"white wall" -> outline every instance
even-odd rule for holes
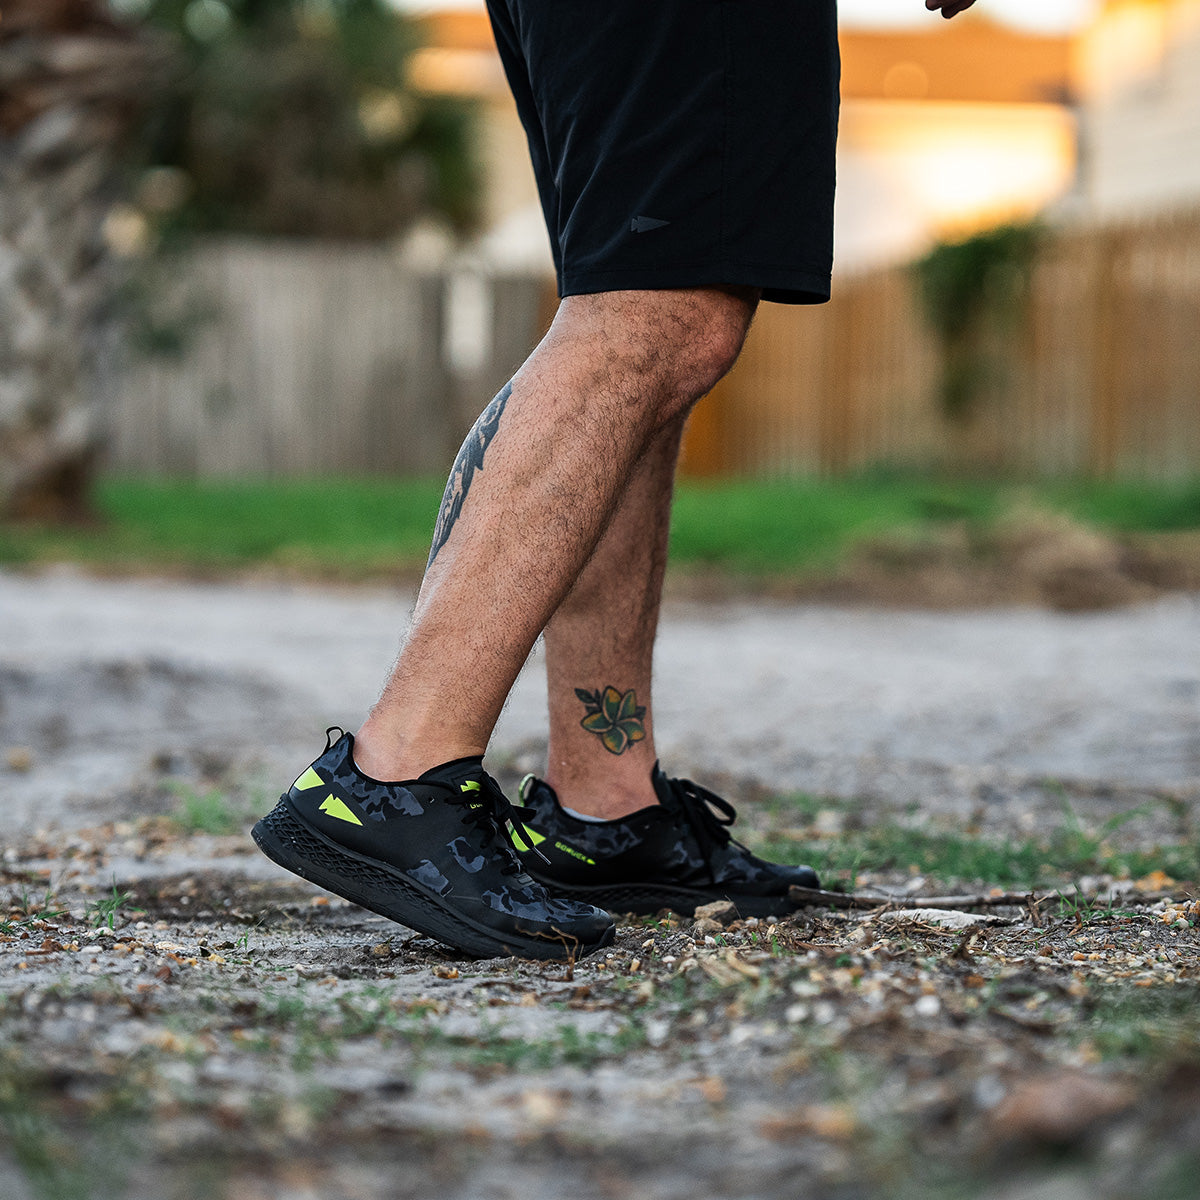
[[[1082,195],[1090,215],[1108,219],[1184,207],[1200,201],[1200,0],[1165,0],[1161,4],[1143,1],[1111,4],[1098,22],[1080,41],[1080,70],[1083,105],[1080,176]]]

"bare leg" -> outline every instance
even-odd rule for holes
[[[663,428],[676,424],[730,366],[741,346],[756,298],[749,290],[690,289],[673,291],[607,293],[567,298],[545,339],[468,436],[452,476],[407,641],[378,703],[360,731],[355,753],[362,770],[379,779],[411,778],[450,758],[483,753],[501,707],[537,636],[565,598],[602,536],[639,461]]]
[[[660,431],[638,463],[614,517],[582,575],[545,630],[550,723],[547,781],[555,790],[561,803],[574,810],[609,819],[658,802],[649,778],[656,756],[652,726],[651,667],[667,553],[671,499],[682,430],[681,420]],[[625,704],[636,715],[617,721],[615,731],[603,710],[606,697],[609,707],[632,692],[635,700]],[[600,693],[601,717],[589,716],[594,708],[580,693]]]

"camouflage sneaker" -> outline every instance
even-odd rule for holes
[[[508,840],[508,824],[520,834],[527,813],[507,800],[478,757],[450,761],[411,781],[383,783],[361,774],[353,760],[353,736],[343,732],[335,743],[330,730],[324,753],[300,776],[272,811],[255,825],[251,835],[265,854],[284,868],[366,908],[476,957],[515,955],[546,960],[582,956],[611,943],[615,930],[607,913],[582,902],[554,897],[525,873]]]
[[[513,839],[528,872],[558,894],[602,906],[610,911],[652,914],[666,907],[689,915],[697,906],[721,899],[733,901],[742,917],[783,914],[798,907],[787,897],[790,885],[818,888],[818,877],[810,867],[776,864],[757,858],[727,831],[737,815],[731,803],[690,781],[667,778],[655,764],[651,780],[660,803],[615,820],[596,822],[579,820],[563,810],[552,787],[530,775],[521,784],[521,800],[530,815]]]

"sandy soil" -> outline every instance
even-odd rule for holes
[[[990,882],[862,871],[842,883],[887,889],[892,901],[869,911],[806,910],[784,921],[740,921],[730,912],[623,923],[613,951],[568,968],[508,960],[470,962],[286,876],[256,853],[242,830],[311,755],[325,724],[358,722],[396,647],[408,599],[381,590],[107,581],[62,574],[0,577],[0,791],[5,803],[0,920],[0,1195],[7,1200],[111,1196],[129,1200],[346,1200],[394,1197],[990,1197],[1193,1196],[1200,1142],[1199,910],[1189,881],[1086,879],[1078,896],[981,909],[962,926],[920,908],[922,896]],[[673,771],[727,784],[735,801],[797,788],[844,800],[839,813],[1014,837],[1063,819],[1064,799],[1085,829],[1144,803],[1147,812],[1112,835],[1146,847],[1193,838],[1200,797],[1200,598],[1186,595],[1091,615],[1024,609],[927,613],[740,602],[673,605],[664,626],[657,670],[660,750]],[[503,720],[492,757],[503,778],[539,764],[545,689],[528,669]],[[821,837],[782,806],[744,805],[747,836]],[[231,835],[197,830],[208,795]]]
[[[655,718],[660,754],[672,771],[871,801],[1009,826],[1042,818],[1064,788],[1083,811],[1126,809],[1151,793],[1200,797],[1200,595],[1181,594],[1133,608],[1073,614],[1030,608],[925,612],[751,602],[673,605],[665,617],[656,664]],[[412,597],[380,589],[319,589],[300,586],[100,580],[64,572],[42,576],[0,575],[0,750],[25,749],[8,804],[8,819],[23,828],[87,820],[109,796],[124,804],[131,784],[151,784],[167,770],[200,770],[225,761],[260,769],[265,786],[274,791],[311,758],[328,723],[355,727],[376,695],[397,648]],[[537,770],[544,745],[545,690],[535,652],[496,731],[492,764]]]

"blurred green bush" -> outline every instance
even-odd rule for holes
[[[144,26],[168,47],[172,65],[151,103],[135,153],[135,204],[161,235],[176,232],[235,232],[272,236],[372,239],[398,235],[421,214],[436,213],[461,230],[475,221],[479,179],[471,147],[472,108],[465,100],[416,93],[407,83],[405,65],[419,41],[419,26],[382,0],[106,0],[116,17]]]

